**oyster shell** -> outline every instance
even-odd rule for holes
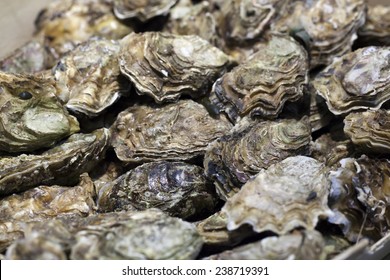
[[[121,72],[133,82],[138,94],[145,94],[153,97],[156,102],[160,103],[166,101],[175,101],[183,94],[189,95],[195,98],[206,94],[209,90],[216,79],[226,71],[231,62],[228,56],[205,40],[195,35],[175,35],[166,33],[154,32],[137,33],[130,34],[121,40],[121,50],[119,58]]]
[[[40,13],[35,21],[36,29],[36,36],[40,36],[44,37],[44,44],[56,59],[61,58],[64,54],[73,49],[79,44],[95,36],[111,39],[119,39],[131,32],[132,28],[127,26],[118,20],[112,12],[112,0],[62,0],[52,2],[44,9]]]
[[[329,205],[335,214],[328,218],[329,222],[340,226],[347,239],[353,242],[357,242],[360,238],[365,237],[376,241],[387,234],[390,229],[390,190],[389,186],[390,174],[390,162],[387,160],[381,160],[371,159],[364,155],[358,159],[350,158],[346,158],[340,161],[340,168],[330,172],[329,177],[331,184],[331,190],[329,198]]]
[[[370,108],[377,109],[386,101],[390,99],[390,48],[382,47],[366,47],[347,54],[339,58],[334,60],[332,64],[318,74],[312,82],[318,94],[325,99],[329,109],[333,114],[340,115],[354,110]]]
[[[222,116],[218,119],[212,118],[203,106],[191,100],[181,100],[176,103],[162,106],[157,106],[137,105],[121,112],[112,127],[112,144],[119,159],[125,162],[140,162],[164,160],[184,160],[193,158],[204,154],[207,146],[212,141],[228,132],[232,126],[228,120]]]
[[[0,72],[0,150],[10,152],[31,151],[52,146],[58,141],[78,131],[79,125],[76,118],[70,115],[63,107],[56,96],[57,91],[52,80],[38,76],[15,74]]]
[[[218,111],[224,111],[233,122],[240,116],[250,115],[253,116],[257,115],[268,118],[274,118],[280,113],[286,101],[295,101],[303,96],[303,87],[307,80],[307,74],[308,68],[307,59],[307,55],[304,49],[296,42],[292,38],[273,35],[269,42],[265,43],[261,49],[250,57],[247,61],[239,65],[216,81],[210,99]]]
[[[351,113],[344,118],[344,133],[349,136],[354,144],[367,152],[374,153],[390,153],[390,112],[388,111],[379,109],[375,111],[371,110],[363,112],[357,112]]]
[[[38,155],[27,155],[23,154],[15,157],[0,157],[0,196],[11,194],[29,189],[41,184],[53,184],[66,185],[74,183],[82,173],[88,172],[105,156],[105,152],[108,147],[109,135],[109,131],[103,128],[95,131],[90,134],[75,134],[69,137],[67,141]]]
[[[322,235],[318,231],[312,230],[306,230],[304,231],[298,231],[285,235],[277,237],[277,236],[268,237],[254,243],[251,243],[228,250],[218,254],[210,256],[205,259],[220,260],[285,260],[289,259],[300,260],[310,260],[319,259],[324,249],[325,244]]]
[[[233,230],[244,224],[250,224],[256,232],[261,232],[269,230],[279,234],[285,234],[298,227],[302,227],[311,230],[315,228],[319,218],[328,216],[332,213],[328,207],[327,203],[329,190],[329,183],[326,176],[326,169],[321,163],[314,159],[303,156],[290,157],[280,162],[270,166],[267,170],[263,170],[254,178],[246,183],[237,194],[229,199],[221,210],[227,214],[228,220],[228,229]]]
[[[207,180],[203,173],[203,169],[195,165],[179,162],[154,162],[144,164],[133,169],[121,176],[111,183],[106,184],[99,194],[98,205],[100,211],[106,212],[137,209],[142,210],[150,208],[158,208],[171,215],[185,219],[188,218],[195,218],[206,214],[210,214],[215,208],[217,200],[215,191]]]
[[[204,166],[206,175],[213,179],[216,185],[218,193],[222,199],[226,200],[233,195],[238,192],[240,187],[261,170],[266,168],[288,157],[296,155],[310,155],[311,129],[307,119],[299,121],[291,119],[282,119],[275,121],[266,121],[254,123],[245,123],[245,120],[238,123],[231,132],[219,138],[210,144],[207,148],[204,160]]]
[[[390,6],[378,5],[374,6],[368,6],[368,12],[367,10],[366,20],[364,24],[358,31],[358,41],[360,44],[369,45],[377,44],[380,45],[390,45]]]
[[[317,131],[329,125],[333,119],[334,117],[332,113],[329,110],[324,99],[317,94],[314,88],[310,83],[309,85],[310,105],[310,109],[309,116],[312,132]]]
[[[120,19],[126,19],[135,18],[143,22],[147,21],[155,17],[160,16],[164,16],[168,14],[170,10],[179,0],[114,0],[114,12],[116,16]]]
[[[84,114],[90,117],[96,116],[109,106],[113,104],[120,96],[121,86],[118,79],[120,72],[117,57],[119,53],[120,47],[118,42],[112,40],[102,39],[91,39],[81,44],[62,58],[52,70],[54,75],[57,87],[61,89],[61,94],[59,97],[66,105],[68,109],[75,112]]]

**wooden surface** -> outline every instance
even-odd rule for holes
[[[53,0],[0,0],[0,58],[6,55],[29,40],[34,30],[34,21],[39,11],[46,5]],[[390,0],[368,0],[368,2],[376,4],[380,3],[390,5]]]

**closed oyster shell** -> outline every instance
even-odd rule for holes
[[[87,41],[81,44],[62,58],[53,69],[53,72],[57,87],[61,89],[61,94],[59,97],[69,110],[92,117],[97,115],[116,101],[120,96],[120,92],[125,90],[121,86],[118,78],[120,74],[119,66],[117,58],[120,48],[119,43],[113,40],[101,39],[96,38]]]
[[[257,115],[267,118],[274,118],[280,113],[286,101],[295,101],[303,96],[303,87],[307,80],[307,74],[308,68],[306,51],[295,41],[292,38],[274,35],[259,51],[254,54],[245,62],[236,67],[216,81],[210,98],[217,110],[225,112],[233,122],[240,116],[250,115],[253,116]]]
[[[6,73],[0,71],[0,150],[10,152],[31,151],[52,146],[58,141],[78,131],[79,125],[76,118],[70,115],[65,109],[56,97],[57,91],[52,80],[38,76]]]
[[[327,204],[329,189],[329,183],[326,176],[326,169],[323,164],[314,159],[303,156],[296,156],[290,157],[280,162],[270,166],[267,170],[260,171],[258,175],[243,186],[239,192],[228,200],[222,209],[228,216],[228,229],[233,230],[244,224],[250,224],[256,232],[261,232],[269,230],[279,234],[285,234],[298,227],[302,227],[311,230],[315,228],[320,217],[330,216],[331,212]]]
[[[328,222],[339,225],[347,238],[353,242],[357,242],[360,238],[365,237],[376,241],[387,234],[390,229],[390,190],[389,186],[390,174],[390,162],[387,160],[381,160],[371,159],[364,155],[358,159],[350,158],[346,158],[340,161],[340,166],[337,170],[330,172],[329,177],[331,184],[331,190],[329,198],[329,205],[335,214],[328,218]]]
[[[175,103],[162,106],[155,106],[137,105],[126,110],[120,113],[112,128],[113,137],[112,144],[119,159],[125,162],[140,162],[164,160],[184,160],[193,158],[204,154],[207,146],[212,141],[228,132],[232,126],[228,120],[222,116],[218,119],[212,118],[203,106],[191,100],[182,100]]]
[[[160,16],[164,16],[168,14],[170,10],[179,0],[114,0],[114,12],[116,16],[120,19],[126,19],[135,18],[143,22],[147,21],[155,17]]]
[[[366,47],[347,54],[335,60],[326,68],[317,75],[313,81],[313,85],[318,93],[325,99],[330,111],[337,115],[343,114],[354,110],[370,108],[377,109],[386,101],[390,99],[390,47]]]
[[[99,194],[98,205],[100,211],[106,212],[137,209],[138,210],[143,210],[151,208],[157,208],[173,216],[179,217],[184,219],[189,218],[194,218],[212,213],[215,209],[217,198],[215,191],[204,175],[203,169],[195,165],[179,162],[156,162],[152,163],[147,163],[137,167],[124,174],[111,183],[106,184]]]
[[[240,187],[261,170],[266,169],[270,166],[288,157],[298,155],[310,155],[311,129],[307,118],[299,121],[291,119],[282,119],[275,121],[266,121],[254,123],[245,123],[245,120],[238,123],[231,132],[217,139],[209,145],[206,152],[204,161],[205,173],[214,180],[219,194],[222,199],[226,200],[233,195],[238,192]]]
[[[289,234],[277,237],[277,236],[268,237],[256,242],[237,247],[231,250],[228,250],[218,254],[210,256],[205,259],[220,260],[312,260],[319,259],[324,249],[325,244],[322,235],[318,231],[312,230],[306,230],[304,231],[299,231]]]
[[[368,8],[366,16],[366,20],[364,24],[358,31],[358,41],[360,44],[371,45],[375,44],[380,45],[390,45],[390,6],[378,5],[374,6],[368,6]]]
[[[136,89],[138,94],[145,94],[153,97],[156,102],[160,103],[166,101],[175,101],[183,94],[189,95],[193,97],[199,97],[206,94],[211,87],[213,82],[226,71],[231,62],[228,56],[205,40],[195,35],[175,35],[166,33],[154,32],[137,33],[130,34],[121,40],[121,50],[119,58],[121,72],[132,81]]]
[[[0,196],[11,194],[29,189],[41,184],[62,184],[66,185],[74,183],[82,173],[88,172],[105,156],[105,152],[108,147],[109,137],[109,131],[105,128],[94,131],[92,134],[75,134],[69,137],[67,141],[39,155],[28,155],[24,154],[13,157],[0,157]]]
[[[374,153],[372,152],[381,153],[390,153],[390,112],[382,109],[374,111],[370,110],[363,112],[357,112],[351,113],[344,118],[344,133],[349,136],[354,144],[359,148],[367,152]]]

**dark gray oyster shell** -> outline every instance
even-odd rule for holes
[[[61,89],[61,94],[59,97],[69,110],[86,115],[90,117],[94,117],[111,105],[120,97],[120,92],[125,90],[121,86],[118,78],[120,74],[119,66],[117,58],[120,48],[119,43],[113,40],[101,39],[91,39],[79,45],[73,50],[61,58],[61,59],[53,69],[53,73],[57,87]]]
[[[331,189],[329,199],[329,206],[335,214],[327,218],[329,222],[340,226],[341,229],[350,242],[355,242],[364,237],[376,241],[390,232],[390,190],[389,186],[390,174],[390,162],[387,160],[371,159],[364,155],[358,159],[350,158],[346,158],[340,161],[340,167],[336,170],[330,172],[329,177],[331,184]]]
[[[222,136],[230,130],[232,126],[228,120],[222,116],[218,119],[212,118],[203,106],[191,100],[182,100],[175,103],[162,106],[156,106],[136,105],[120,113],[116,121],[112,127],[112,144],[119,159],[125,162],[140,162],[164,160],[187,160],[204,154],[208,144],[217,138]]]
[[[79,175],[85,172],[89,172],[93,168],[104,158],[106,149],[108,148],[109,136],[109,131],[103,128],[95,131],[90,134],[75,134],[69,137],[65,142],[38,155],[28,155],[24,154],[13,157],[0,157],[0,196],[6,195],[23,191],[34,187],[38,185],[54,184],[67,185],[77,182]]]
[[[68,113],[56,97],[57,90],[53,81],[39,76],[15,74],[0,72],[0,151],[14,152],[31,151],[52,146],[60,140],[78,131],[79,127],[77,119]]]
[[[159,16],[163,16],[167,15],[172,7],[176,4],[178,0],[114,0],[114,12],[116,16],[120,19],[126,19],[135,18],[143,22],[147,21],[155,17]]]
[[[295,101],[303,96],[303,87],[307,80],[308,63],[306,51],[295,41],[289,37],[278,36],[274,35],[268,42],[263,44],[263,47],[246,61],[224,75],[214,83],[212,94],[210,98],[217,110],[225,112],[233,122],[239,117],[247,115],[269,118],[275,118],[281,111],[286,101]]]
[[[167,33],[153,32],[147,32],[143,33],[134,33],[130,34],[121,40],[121,52],[119,58],[121,72],[130,79],[134,85],[138,94],[145,94],[153,97],[156,102],[160,103],[166,101],[175,101],[183,94],[189,95],[193,97],[199,97],[208,93],[214,81],[226,71],[231,62],[228,56],[205,40],[195,35],[175,35]]]
[[[144,164],[133,169],[121,176],[111,183],[106,184],[100,191],[98,202],[99,211],[107,212],[136,209],[141,210],[152,208],[157,208],[173,216],[179,217],[184,219],[197,217],[212,213],[215,209],[217,198],[215,191],[212,185],[207,181],[202,168],[195,165],[179,162],[155,162]]]
[[[204,165],[207,176],[213,179],[216,185],[218,193],[221,198],[225,200],[238,192],[239,188],[262,169],[266,169],[270,166],[288,157],[298,155],[310,155],[311,129],[307,118],[299,121],[291,119],[283,119],[275,121],[266,121],[254,123],[247,123],[243,120],[237,124],[231,132],[219,138],[210,144],[207,148],[204,160]]]
[[[373,47],[375,46],[358,49],[334,60],[335,61],[317,75],[313,81],[313,85],[317,93],[325,99],[329,109],[333,113],[337,115],[343,114],[354,110],[370,108],[375,109],[380,108],[383,103],[390,99],[390,47]]]
[[[296,228],[301,227],[311,230],[314,229],[320,217],[325,218],[332,214],[327,204],[329,191],[329,183],[327,179],[327,170],[324,165],[312,158],[301,156],[290,157],[280,162],[270,166],[267,170],[260,171],[258,175],[244,185],[239,192],[229,199],[221,210],[227,214],[228,220],[228,229],[233,230],[244,224],[250,224],[256,232],[261,232],[269,230],[279,234],[285,234]]]
[[[237,247],[231,250],[228,250],[218,254],[210,256],[205,259],[218,260],[310,260],[319,259],[324,249],[325,244],[322,236],[320,232],[313,230],[306,230],[304,231],[296,231],[290,234],[283,235],[278,237],[276,236],[268,237],[254,243],[251,243]]]

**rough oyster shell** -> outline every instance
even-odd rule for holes
[[[117,57],[119,53],[120,47],[119,43],[113,40],[101,39],[91,39],[81,44],[62,58],[52,70],[54,75],[57,87],[61,89],[62,94],[58,97],[65,103],[67,108],[75,112],[84,114],[90,117],[96,116],[109,106],[113,104],[120,96],[121,86],[118,79],[120,72]]]
[[[210,256],[205,259],[220,260],[285,260],[289,259],[298,260],[310,260],[319,259],[324,249],[325,244],[322,235],[318,231],[312,230],[306,230],[304,231],[299,231],[289,234],[277,237],[277,236],[268,237],[254,243],[251,243],[228,250],[218,254]]]
[[[374,153],[372,152],[383,153],[390,153],[390,112],[382,109],[376,111],[370,110],[363,112],[357,112],[351,113],[344,118],[344,133],[349,136],[354,144],[367,152]]]
[[[203,169],[195,165],[179,162],[156,162],[144,164],[133,169],[121,176],[111,183],[105,185],[99,194],[98,203],[99,211],[109,212],[114,211],[131,210],[135,209],[140,210],[144,210],[150,208],[157,208],[173,216],[179,217],[184,219],[197,217],[212,213],[215,208],[217,200],[215,191],[204,175]]]
[[[274,35],[259,51],[254,54],[245,62],[236,67],[216,81],[210,98],[217,110],[225,112],[232,121],[236,121],[238,116],[255,115],[270,118],[276,117],[282,109],[286,101],[295,101],[303,96],[303,87],[307,80],[307,75],[308,67],[306,51],[295,41],[289,37],[278,36]]]
[[[247,123],[243,120],[237,124],[231,132],[219,138],[209,145],[205,154],[204,163],[205,172],[207,176],[213,179],[216,185],[218,193],[222,199],[226,200],[238,191],[240,187],[261,170],[266,168],[288,157],[298,155],[310,155],[311,130],[310,125],[307,119],[299,121],[291,119],[281,119],[283,120],[258,122],[254,124]]]
[[[53,184],[66,185],[74,183],[82,173],[88,172],[105,156],[105,152],[108,147],[109,137],[109,131],[105,128],[94,131],[92,134],[75,134],[69,137],[67,141],[39,155],[27,155],[23,154],[15,157],[0,157],[0,196],[15,193],[29,189],[41,184]]]
[[[325,99],[330,111],[337,115],[349,112],[353,110],[370,108],[377,109],[386,101],[390,99],[390,47],[366,47],[347,54],[335,60],[325,69],[318,74],[312,82],[318,94]]]
[[[228,120],[222,116],[218,119],[212,118],[203,106],[191,100],[182,100],[175,103],[162,106],[155,106],[137,105],[121,112],[112,127],[113,138],[112,143],[117,156],[121,161],[128,162],[139,162],[163,160],[181,160],[190,159],[205,153],[206,148],[209,143],[228,132],[232,126]]]
[[[243,186],[239,192],[228,200],[222,209],[228,216],[228,229],[233,230],[244,224],[250,224],[256,232],[261,232],[269,230],[279,234],[285,234],[298,227],[303,227],[310,230],[314,229],[320,217],[325,217],[332,214],[327,204],[329,189],[329,183],[326,176],[326,169],[323,164],[314,159],[303,156],[290,157],[276,164],[272,165],[266,170],[260,171],[258,175]]]
[[[79,125],[76,118],[70,115],[63,107],[56,96],[57,91],[52,80],[38,76],[15,74],[0,72],[0,150],[9,152],[32,151],[41,148],[53,146],[58,141],[78,131]]]
[[[230,58],[220,50],[205,40],[195,35],[175,35],[166,33],[154,32],[137,33],[130,34],[121,40],[121,50],[119,58],[121,72],[132,81],[136,89],[138,94],[146,94],[154,98],[156,102],[160,103],[166,101],[175,101],[183,94],[189,95],[193,97],[199,97],[207,93],[216,79],[223,74],[231,63]]]
[[[172,7],[176,4],[178,0],[114,0],[114,12],[116,16],[120,19],[126,19],[135,18],[143,22],[147,21],[155,17],[159,16],[163,16],[167,15]]]
[[[390,190],[389,186],[390,174],[390,162],[387,160],[379,160],[371,159],[364,155],[358,159],[346,158],[340,161],[340,168],[330,172],[329,177],[331,184],[331,190],[329,198],[329,205],[334,213],[328,220],[331,223],[339,225],[347,238],[352,242],[356,242],[363,237],[369,238],[375,241],[388,234],[390,227]]]
[[[374,6],[368,6],[368,12],[367,10],[366,20],[364,24],[358,31],[358,41],[360,44],[371,45],[375,44],[382,45],[390,45],[390,6],[378,5]]]

